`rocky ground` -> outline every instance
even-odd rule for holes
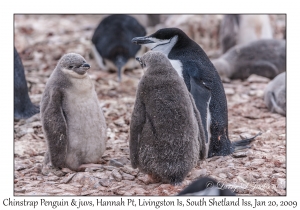
[[[15,15],[15,46],[22,59],[31,99],[35,104],[39,103],[48,78],[60,57],[64,54],[70,52],[75,52],[83,55],[92,67],[89,72],[95,84],[96,90],[104,112],[108,128],[108,138],[106,151],[101,160],[102,168],[89,168],[84,172],[74,172],[64,167],[59,177],[52,173],[45,175],[41,173],[43,158],[46,148],[39,115],[34,116],[26,120],[14,121],[14,195],[175,195],[188,184],[199,177],[208,176],[212,177],[232,188],[240,195],[286,195],[285,185],[286,179],[286,118],[278,114],[269,113],[262,99],[263,91],[270,79],[252,75],[245,81],[233,80],[224,84],[228,104],[229,126],[229,137],[233,141],[252,136],[261,131],[262,135],[257,137],[251,148],[225,157],[215,157],[199,162],[180,186],[158,183],[150,183],[146,175],[131,167],[129,157],[128,138],[130,119],[135,99],[135,91],[143,70],[139,68],[124,71],[122,83],[118,83],[116,73],[100,71],[92,54],[90,41],[93,31],[101,19],[103,15]],[[181,27],[195,40],[200,44],[209,55],[217,54],[219,45],[217,40],[218,28],[222,15],[179,16],[169,17],[165,16],[164,24],[154,27],[147,27],[148,33],[160,27],[171,26]],[[283,16],[272,15],[275,38],[282,38],[285,25],[285,21]]]

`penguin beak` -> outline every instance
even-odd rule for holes
[[[136,59],[140,64],[143,69],[146,65],[141,61],[140,57],[136,57]]]
[[[146,37],[136,37],[132,39],[131,42],[135,44],[141,45],[143,44],[156,43],[150,39],[152,38]]]
[[[87,71],[90,67],[90,65],[88,63],[84,63],[81,67],[85,68]]]

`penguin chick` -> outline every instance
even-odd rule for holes
[[[73,170],[81,170],[82,164],[97,163],[100,159],[106,148],[106,123],[95,90],[94,85],[87,72],[90,66],[81,55],[74,53],[70,53],[64,55],[59,61],[47,82],[41,101],[41,118],[43,130],[47,144],[47,151],[45,154],[44,165],[49,164],[57,168],[67,167]]]
[[[179,193],[178,196],[235,196],[235,194],[233,191],[223,184],[211,178],[207,177],[203,177],[193,182]]]
[[[14,48],[14,119],[18,120],[23,118],[25,119],[30,117],[40,112],[39,106],[34,105],[31,101],[28,94],[28,89],[26,80],[24,72],[24,68],[22,62],[18,53],[15,47]]]
[[[222,53],[224,53],[232,47],[239,44],[244,44],[261,39],[273,39],[273,34],[271,25],[269,15],[251,15],[243,14],[245,15],[231,14],[228,15],[224,15],[220,25],[220,31],[219,36],[221,47]]]
[[[177,28],[163,28],[148,36],[144,37],[136,37],[132,39],[132,42],[137,44],[144,45],[154,51],[162,52],[167,57],[178,74],[184,81],[188,90],[192,95],[200,115],[205,132],[206,146],[208,157],[228,155],[239,149],[245,148],[255,137],[238,141],[232,143],[228,136],[228,114],[226,97],[223,85],[219,76],[215,68],[202,48],[197,43],[192,40],[181,30]]]
[[[275,77],[272,81],[270,81],[265,89],[264,96],[264,100],[269,110],[269,111],[281,114],[281,115],[286,116],[286,72],[283,72]]]
[[[286,71],[286,40],[264,39],[262,40],[254,41],[247,44],[237,45],[228,51],[220,57],[216,59],[212,60],[212,62],[217,70],[221,78],[240,79],[246,79],[252,74],[260,75],[272,79],[282,72]]]
[[[139,36],[145,36],[146,32],[143,26],[134,18],[128,15],[119,14],[117,15],[111,15],[103,19],[98,26],[95,31],[92,38],[93,47],[93,51],[96,58],[98,64],[102,69],[107,70],[111,68],[113,69],[117,68],[119,81],[121,81],[121,75],[122,67],[127,63],[130,58],[134,58],[137,53],[141,47],[136,45],[132,45],[131,41],[132,37]]]
[[[130,142],[129,140],[131,164],[133,168],[138,168],[143,172],[148,174],[154,178],[175,185],[180,184],[191,170],[196,164],[198,159],[203,159],[206,155],[204,130],[201,123],[201,118],[196,106],[183,81],[178,75],[165,55],[159,52],[155,52],[149,51],[140,58],[137,58],[143,66],[147,69],[138,86],[134,108],[132,115],[130,127]]]

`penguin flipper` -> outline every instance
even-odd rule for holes
[[[233,147],[234,145],[234,151],[240,150],[248,148],[250,148],[250,146],[248,146],[251,142],[255,140],[256,137],[262,134],[262,132],[259,132],[259,133],[252,137],[245,139],[240,140],[233,142],[232,143]]]
[[[200,160],[202,160],[207,156],[206,151],[205,136],[205,132],[202,123],[199,111],[198,111],[193,98],[191,94],[189,92],[189,96],[192,103],[193,107],[194,114],[197,120],[199,129],[199,134],[198,139],[200,148],[200,152],[199,156]]]
[[[139,142],[140,136],[142,132],[143,127],[146,121],[146,113],[145,106],[138,95],[137,93],[137,95],[131,119],[130,128],[129,146],[130,152],[130,158],[132,167],[136,169],[139,164],[138,162]]]
[[[204,82],[198,81],[199,80],[192,78],[194,77],[190,77],[190,88],[191,86],[190,92],[192,95],[195,102],[195,104],[200,114],[200,116],[201,118],[205,136],[205,142],[208,143],[208,134],[209,136],[208,132],[210,132],[210,128],[208,128],[207,121],[208,115],[210,115],[209,112],[209,104],[211,97],[211,92],[208,88],[204,86]]]
[[[51,89],[49,95],[44,102],[41,107],[42,121],[44,133],[46,137],[48,145],[48,149],[51,162],[54,167],[59,167],[61,168],[65,166],[65,161],[67,150],[68,141],[67,130],[67,125],[64,112],[62,108],[62,101],[63,93],[56,89]]]

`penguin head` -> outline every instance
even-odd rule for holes
[[[163,53],[154,51],[149,51],[146,53],[141,57],[136,57],[136,60],[141,64],[142,68],[146,67],[148,68],[152,66],[161,66],[162,64],[164,65],[168,65],[172,66],[170,62],[166,56]]]
[[[81,76],[86,75],[87,70],[91,67],[90,66],[82,56],[78,54],[74,53],[67,53],[69,54],[65,54],[60,60],[58,64],[58,65],[65,73],[70,74],[74,76]]]
[[[157,51],[161,52],[167,56],[178,41],[179,40],[185,37],[188,38],[188,36],[181,30],[177,28],[164,28],[157,31],[153,34],[145,37],[136,37],[132,39],[133,43],[141,45],[145,45],[145,46],[153,51]]]

